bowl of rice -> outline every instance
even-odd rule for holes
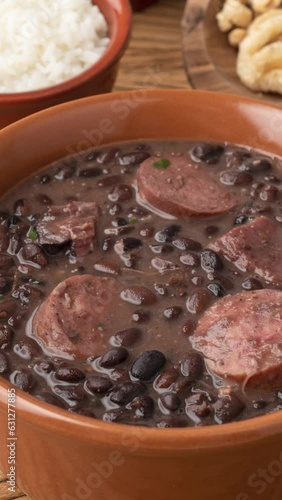
[[[126,48],[130,36],[131,18],[131,8],[128,0],[50,0],[46,2],[42,0],[1,0],[0,33],[0,129],[28,115],[60,103],[88,96],[111,92],[117,75],[119,61]]]

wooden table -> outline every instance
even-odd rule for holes
[[[181,50],[181,31],[180,26],[185,4],[185,0],[160,0],[158,4],[152,6],[140,13],[136,13],[134,17],[133,36],[129,47],[122,61],[118,78],[116,83],[115,90],[125,90],[145,88],[188,88],[183,62]],[[4,475],[0,471],[0,500],[10,500],[14,499],[31,500],[18,489],[15,494],[8,491],[8,484]]]

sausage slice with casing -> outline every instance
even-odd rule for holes
[[[204,354],[207,366],[212,372],[220,377],[239,382],[248,387],[270,390],[281,387],[282,383],[282,291],[264,289],[262,290],[239,293],[232,296],[227,296],[218,301],[207,310],[200,320],[192,338],[193,346]]]

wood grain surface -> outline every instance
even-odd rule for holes
[[[128,49],[122,60],[118,77],[115,88],[116,91],[145,88],[183,88],[188,87],[181,51],[181,31],[180,26],[186,0],[160,0],[158,3],[141,12],[134,14],[134,19],[132,39]],[[14,499],[31,500],[18,489],[13,493],[8,492],[8,484],[4,474],[0,473],[0,500],[10,500]]]
[[[230,46],[226,34],[219,31],[216,20],[216,15],[220,10],[225,0],[187,0],[186,7],[182,23],[183,29],[183,50],[188,79],[192,87],[198,89],[202,89],[237,94],[273,103],[282,107],[282,100],[281,96],[253,92],[242,84],[236,72],[237,50]]]

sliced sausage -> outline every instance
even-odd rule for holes
[[[51,293],[47,299],[39,308],[33,320],[32,328],[33,336],[48,353],[52,355],[67,357],[87,357],[99,353],[111,335],[109,331],[112,311],[114,311],[120,292],[117,282],[112,279],[97,277],[90,275],[77,275],[69,278],[60,283]]]
[[[93,245],[96,234],[96,223],[98,208],[96,202],[78,202],[74,201],[64,206],[53,206],[49,207],[48,211],[44,213],[42,218],[37,224],[36,228],[39,238],[39,243],[43,245],[62,245],[72,241],[72,246],[75,253],[78,257],[86,255],[93,249]]]
[[[231,296],[225,297],[218,301],[206,311],[200,320],[192,338],[192,342],[195,348],[204,354],[207,365],[211,371],[220,377],[238,381],[249,387],[264,389],[274,389],[282,385],[282,291],[264,289],[255,291],[244,292]]]
[[[156,208],[166,213],[177,216],[190,216],[209,215],[221,213],[228,211],[234,207],[237,203],[236,197],[232,192],[230,188],[225,187],[212,178],[208,171],[207,167],[193,163],[183,156],[174,156],[167,154],[163,161],[156,157],[151,157],[143,162],[138,170],[137,179],[137,185],[140,197]]]
[[[209,245],[209,247],[217,252],[221,252],[226,259],[234,264],[239,270],[244,271],[253,272],[268,281],[273,281],[277,278],[282,278],[282,260],[281,247],[282,239],[276,224],[265,216],[261,216],[250,223],[235,228]]]

